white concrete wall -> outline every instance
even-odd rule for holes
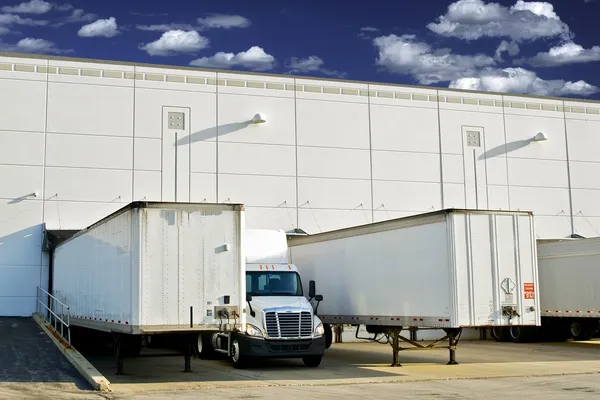
[[[538,237],[564,237],[574,232],[586,236],[597,236],[600,229],[600,156],[600,104],[420,88],[229,73],[50,60],[0,57],[0,302],[0,315],[26,315],[34,310],[36,285],[46,285],[48,260],[41,252],[42,222],[52,229],[78,229],[86,226],[133,200],[213,202],[240,202],[247,205],[247,226],[257,228],[300,228],[313,233],[449,207],[534,210],[536,216]],[[166,128],[169,111],[183,114],[186,126],[177,136]],[[466,134],[479,132],[481,147],[467,147]],[[258,125],[247,124],[257,111],[264,114],[268,122]],[[550,137],[545,143],[529,141],[540,130]],[[39,197],[27,196],[39,191]]]

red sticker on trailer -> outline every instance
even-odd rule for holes
[[[534,299],[535,297],[534,283],[524,283],[524,298],[527,299]]]

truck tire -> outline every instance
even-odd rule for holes
[[[306,356],[302,358],[304,365],[309,368],[314,368],[318,367],[321,363],[322,359],[322,356]]]
[[[493,326],[491,330],[491,334],[495,341],[500,342],[506,342],[510,341],[510,333],[508,327],[497,326]]]
[[[511,326],[508,330],[510,336],[510,340],[515,343],[526,343],[531,341],[534,337],[535,332],[529,327],[519,326]]]
[[[587,321],[575,320],[569,324],[569,332],[571,337],[576,341],[585,341],[590,340],[592,336],[595,332],[595,329]]]
[[[325,348],[328,349],[330,348],[332,343],[333,337],[332,329],[330,324],[323,324],[325,338],[326,344],[325,343]]]
[[[247,357],[241,353],[240,348],[239,342],[236,338],[232,338],[231,349],[231,360],[235,369],[243,369],[247,367]]]

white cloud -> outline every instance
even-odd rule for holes
[[[318,73],[329,76],[333,76],[343,78],[347,76],[347,74],[343,72],[323,68],[324,62],[320,57],[312,55],[306,58],[302,58],[292,57],[288,59],[285,65],[289,70],[289,74],[308,73]]]
[[[455,80],[450,83],[449,87],[461,89],[524,94],[550,96],[565,96],[569,95],[588,96],[600,92],[600,88],[589,84],[581,80],[576,82],[561,80],[546,80],[539,78],[535,72],[520,68],[507,68],[503,69],[489,69],[481,72],[476,76],[467,76]]]
[[[555,12],[553,5],[548,2],[527,2],[519,0],[510,8],[494,2],[487,3],[482,0],[458,0],[448,6],[446,14],[438,17],[437,21],[426,25],[430,30],[442,36],[453,37],[469,40],[473,40],[485,37],[507,37],[515,41],[532,40],[543,38],[559,37],[567,39],[573,36],[568,26]]]
[[[175,55],[179,53],[195,53],[209,46],[209,40],[205,37],[201,36],[198,32],[194,31],[172,30],[164,33],[162,35],[158,40],[140,46],[140,49],[145,50],[150,56],[168,56]]]
[[[136,25],[137,29],[145,31],[154,31],[165,32],[173,30],[177,30],[192,31],[197,29],[190,24],[170,23],[172,24],[166,24],[144,25]]]
[[[503,40],[498,47],[495,53],[495,57],[494,57],[496,61],[501,62],[503,61],[502,56],[503,53],[508,52],[509,55],[513,57],[519,54],[520,50],[520,48],[518,44],[514,42],[510,42],[510,43],[504,40]]]
[[[54,53],[58,54],[65,53],[69,53],[74,50],[65,50],[57,48],[53,42],[47,40],[34,38],[24,38],[15,44],[11,44],[0,42],[0,50],[5,51],[13,52],[36,53]]]
[[[76,9],[74,10],[73,10],[70,16],[66,18],[67,23],[68,22],[83,22],[92,21],[97,18],[97,15],[93,13],[86,13],[85,10],[81,9]]]
[[[215,28],[221,28],[225,29],[236,28],[246,28],[251,25],[251,21],[243,16],[237,15],[216,14],[212,14],[205,17],[198,18],[197,21],[202,27],[206,29]]]
[[[11,14],[0,14],[0,25],[6,26],[9,25],[19,25],[38,26],[42,26],[47,25],[48,22],[43,20],[36,20],[29,18],[23,18],[17,15]]]
[[[8,28],[1,26],[0,27],[0,35],[2,35],[10,33],[10,30]]]
[[[119,33],[118,28],[115,17],[111,17],[107,19],[99,19],[92,23],[82,26],[78,32],[78,36],[83,37],[113,37]]]
[[[414,35],[397,36],[393,34],[376,38],[372,40],[379,53],[375,63],[391,72],[412,75],[419,83],[427,85],[438,82],[446,82],[454,80],[466,75],[472,75],[482,68],[496,64],[494,60],[487,55],[479,54],[473,56],[452,54],[450,49],[434,49],[426,43],[416,41]]]
[[[530,58],[523,58],[516,61],[517,64],[527,63],[535,67],[554,67],[571,64],[594,62],[600,61],[600,46],[594,46],[590,49],[586,49],[580,45],[573,42],[567,42],[561,45],[553,47],[547,52],[541,52]]]
[[[374,27],[366,26],[361,28],[360,31],[367,32],[378,32],[379,30],[379,29]]]
[[[5,6],[0,9],[4,12],[10,13],[25,14],[44,14],[48,12],[53,8],[52,4],[43,0],[31,0],[28,2],[23,2],[17,5],[13,6]]]
[[[232,53],[219,52],[210,57],[203,57],[192,61],[189,65],[208,68],[222,69],[236,67],[243,67],[255,71],[265,71],[274,68],[277,64],[276,59],[271,55],[265,52],[261,47],[254,46],[246,51],[243,51],[236,54]]]

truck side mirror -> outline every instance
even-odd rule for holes
[[[309,298],[314,298],[316,295],[316,283],[314,280],[310,280],[312,281],[309,281]]]
[[[315,298],[316,301],[319,302],[323,301],[323,295],[316,295]]]

